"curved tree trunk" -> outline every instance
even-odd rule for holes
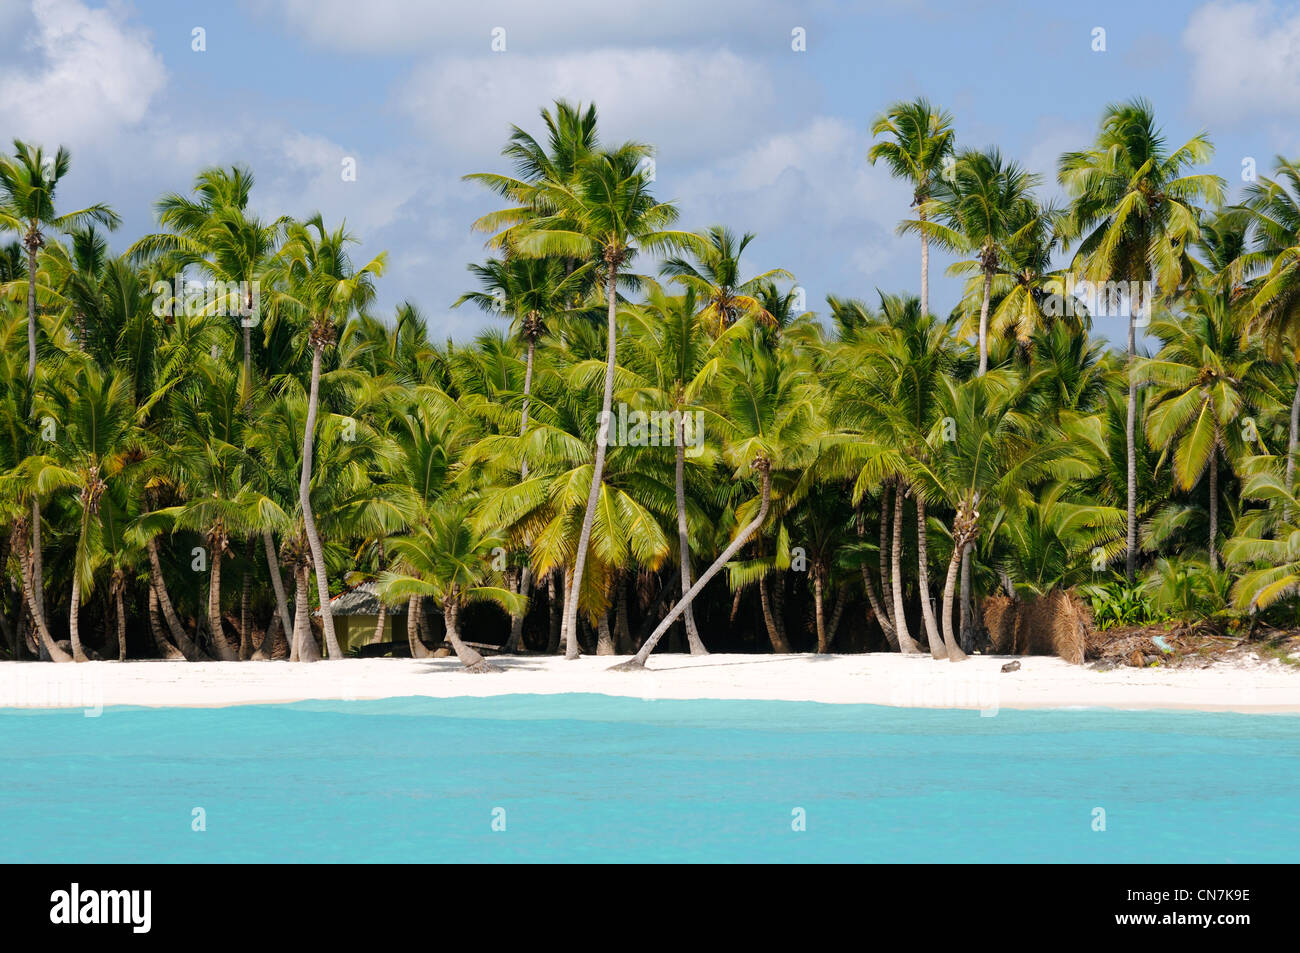
[[[320,378],[323,353],[323,345],[317,342],[313,348],[313,354],[307,416],[304,432],[302,467],[299,486],[300,504],[303,514],[305,531],[309,544],[316,580],[326,650],[329,658],[334,661],[344,657],[336,636],[330,604],[329,586],[322,544],[315,522],[310,500],[310,483],[313,463],[314,431],[318,411]]]
[[[482,673],[499,672],[501,669],[488,663],[481,654],[463,642],[460,636],[458,627],[460,607],[458,603],[458,589],[453,586],[450,594],[443,606],[443,613],[446,626],[446,635],[459,661],[465,666],[467,671],[474,673]]]
[[[715,560],[666,615],[633,659],[614,667],[615,670],[631,670],[643,668],[647,659],[665,633],[705,586],[748,541],[764,522],[770,506],[771,492],[770,468],[765,461],[761,465],[761,504],[757,514]]]
[[[827,627],[825,645],[825,652],[830,653],[844,611],[848,601],[848,586],[840,585],[837,590],[836,601]]]
[[[892,589],[894,604],[894,625],[902,654],[920,654],[919,647],[910,635],[906,621],[902,582],[903,526],[905,496],[902,485],[895,487],[894,495],[893,534],[891,564]]]
[[[578,603],[582,585],[596,508],[600,496],[611,415],[616,361],[616,293],[617,267],[610,261],[606,285],[608,303],[607,314],[607,356],[601,419],[597,437],[592,479],[572,573],[573,585],[566,587],[574,598],[566,598],[565,613],[567,634],[566,659],[579,658],[577,631]]]
[[[293,620],[289,611],[287,597],[280,570],[280,565],[272,532],[268,529],[263,529],[262,535],[265,554],[276,602],[276,608],[284,632],[287,639],[294,630]]]
[[[616,654],[609,617],[608,610],[601,614],[598,621],[596,654],[600,656],[611,656]]]
[[[185,658],[190,661],[204,661],[207,655],[196,642],[190,638],[176,614],[163,578],[160,558],[158,554],[156,538],[150,538],[146,545],[150,566],[151,589],[156,591],[163,617],[173,640]]]
[[[949,661],[959,661],[967,657],[955,640],[953,631],[952,620],[953,600],[957,577],[961,561],[960,552],[962,547],[954,545],[954,553],[949,563],[944,589],[942,607],[943,617],[942,621],[943,629],[943,635]]]
[[[420,659],[429,658],[432,654],[423,641],[420,634],[420,628],[422,621],[422,602],[419,596],[411,596],[408,601],[407,622],[407,634],[409,647],[412,658]]]
[[[41,506],[38,499],[33,498],[31,506],[32,516],[31,530],[32,544],[30,552],[32,584],[36,610],[40,615],[41,622],[48,628],[45,611],[43,580],[43,555]],[[38,640],[41,661],[49,660],[48,647],[43,640]]]
[[[918,494],[916,498],[918,545],[918,582],[923,618],[930,650],[933,658],[938,659],[946,658],[947,654],[938,626],[935,619],[931,602],[928,569],[928,538],[925,502]]]
[[[383,642],[385,636],[387,617],[387,604],[380,600],[375,627],[369,640],[369,644],[378,644]]]
[[[19,527],[20,531],[15,533],[15,546],[18,552],[23,595],[38,635],[38,644],[47,658],[56,662],[72,662],[72,656],[59,647],[55,642],[48,629],[41,604],[38,602],[33,582],[34,572],[34,559],[27,549],[26,527]]]
[[[73,660],[77,662],[85,662],[89,660],[85,653],[80,639],[79,624],[79,617],[81,598],[81,594],[79,574],[76,569],[74,557],[71,600],[69,610],[69,629]]]
[[[209,594],[207,611],[209,630],[213,645],[213,650],[220,661],[236,661],[238,656],[224,635],[223,624],[220,609],[221,579],[221,565],[224,547],[220,538],[210,537],[213,541],[211,557]]]
[[[771,572],[765,572],[759,579],[760,602],[772,649],[776,654],[791,654],[791,649],[785,636],[779,610],[776,606],[771,583]],[[778,581],[778,587],[784,582]]]
[[[688,592],[691,587],[691,563],[684,483],[685,451],[685,416],[680,412],[676,422],[677,430],[675,437],[675,489],[679,546],[679,560],[682,592]],[[704,655],[708,653],[699,635],[692,606],[688,605],[683,614],[685,628],[691,655]]]
[[[150,629],[156,650],[161,658],[168,661],[185,661],[186,657],[180,650],[167,639],[163,632],[160,616],[160,608],[158,592],[151,584],[149,590],[148,610]]]
[[[515,653],[519,651],[522,644],[522,635],[526,612],[511,613],[511,626],[509,636],[502,650],[505,653]],[[532,574],[530,566],[524,565],[520,571],[518,583],[518,591],[526,600],[530,597],[532,590]]]

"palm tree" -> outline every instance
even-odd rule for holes
[[[1037,223],[1032,212],[1036,207],[1031,195],[1038,179],[1015,163],[1004,160],[999,150],[993,148],[983,151],[968,151],[961,154],[951,172],[950,181],[941,183],[934,196],[920,209],[917,220],[902,222],[900,232],[925,232],[947,249],[973,254],[982,278],[980,313],[978,331],[979,361],[978,374],[983,375],[988,369],[988,327],[993,278],[999,271],[1001,250],[1024,239]]]
[[[702,318],[716,338],[741,317],[749,316],[766,325],[773,325],[777,319],[764,307],[761,295],[771,282],[780,279],[793,280],[793,275],[783,269],[772,269],[742,281],[740,277],[740,259],[755,236],[749,232],[739,238],[725,226],[713,225],[701,236],[692,256],[670,256],[661,266],[660,273],[694,292],[703,305]]]
[[[1198,134],[1171,152],[1155,122],[1152,107],[1145,100],[1139,99],[1107,107],[1093,148],[1064,154],[1060,159],[1058,179],[1073,200],[1063,229],[1067,238],[1078,243],[1073,262],[1091,282],[1125,281],[1137,293],[1130,295],[1127,352],[1130,366],[1135,356],[1137,318],[1143,309],[1151,310],[1153,293],[1172,294],[1187,272],[1186,251],[1200,234],[1194,201],[1222,202],[1224,183],[1217,175],[1188,173],[1190,169],[1210,160],[1214,150],[1206,134]],[[1130,375],[1126,425],[1128,514],[1126,570],[1128,581],[1133,582],[1137,555],[1136,396],[1137,384]]]
[[[496,235],[495,242],[525,256],[570,258],[596,264],[603,274],[607,321],[607,347],[604,397],[586,512],[573,567],[573,589],[581,593],[593,523],[604,468],[616,365],[618,287],[621,270],[633,260],[638,251],[663,252],[697,243],[694,234],[670,230],[678,215],[675,205],[658,202],[649,191],[649,181],[640,164],[645,148],[632,142],[615,150],[599,152],[580,161],[572,183],[545,180],[516,188],[513,193],[529,208],[540,212]],[[565,607],[566,658],[578,658],[576,599]],[[493,228],[498,220],[489,215],[479,221],[479,228]]]
[[[952,620],[954,590],[962,557],[981,532],[981,511],[1015,505],[1019,493],[1041,482],[1083,476],[1088,472],[1065,434],[1037,419],[1021,398],[1032,389],[1011,371],[995,371],[960,383],[945,377],[940,395],[943,416],[952,420],[947,439],[935,440],[936,449],[932,460],[917,460],[911,465],[913,486],[933,503],[945,502],[955,510],[951,527],[952,550],[943,592],[941,621],[948,660],[960,661],[968,657],[953,635]]]
[[[510,613],[523,613],[524,598],[497,584],[500,575],[491,569],[493,551],[505,541],[500,536],[476,532],[472,527],[470,504],[462,501],[439,507],[408,536],[392,538],[389,545],[400,562],[403,571],[385,571],[379,575],[379,593],[386,601],[397,602],[413,597],[432,597],[441,608],[445,620],[447,637],[457,657],[469,672],[481,673],[501,671],[485,661],[481,654],[466,644],[460,634],[460,614],[466,605],[480,601],[494,602]]]
[[[315,573],[327,651],[331,659],[342,658],[329,605],[329,588],[323,547],[310,501],[314,443],[320,395],[320,383],[324,350],[335,342],[338,322],[345,321],[352,312],[364,308],[374,297],[374,279],[382,274],[387,263],[384,252],[359,268],[355,267],[346,247],[356,241],[343,227],[328,232],[319,213],[302,224],[291,224],[278,268],[272,272],[285,286],[275,294],[274,306],[307,322],[307,341],[312,357],[299,486],[299,501]]]
[[[741,508],[737,518],[747,518],[731,541],[670,610],[631,660],[614,667],[624,671],[641,669],[662,637],[716,574],[721,571],[766,521],[772,501],[773,471],[790,477],[809,462],[807,437],[819,427],[815,387],[790,351],[769,352],[758,340],[738,338],[717,378],[716,395],[720,411],[718,418],[727,428],[722,459],[734,469],[734,479],[754,478],[758,483],[758,496]]]
[[[1164,344],[1155,358],[1135,360],[1130,372],[1140,384],[1153,384],[1158,390],[1150,402],[1145,422],[1151,448],[1173,452],[1173,476],[1178,489],[1190,490],[1208,469],[1209,549],[1210,569],[1218,571],[1219,453],[1234,450],[1239,457],[1244,449],[1238,422],[1249,408],[1272,404],[1275,390],[1259,351],[1243,339],[1241,323],[1227,298],[1201,288],[1192,294],[1186,314],[1171,315],[1153,323],[1149,331]]]
[[[894,176],[906,180],[913,189],[912,207],[918,209],[918,219],[925,221],[926,207],[947,160],[953,153],[955,137],[952,117],[948,112],[938,109],[922,97],[910,102],[895,103],[873,122],[871,129],[872,137],[888,137],[874,144],[867,155],[871,165],[883,160]],[[920,299],[922,314],[929,314],[929,250],[927,233],[921,230],[921,282]]]
[[[1255,251],[1239,250],[1233,259],[1236,283],[1240,284],[1253,271],[1265,271],[1255,284],[1248,330],[1261,332],[1270,356],[1276,360],[1286,348],[1293,361],[1300,356],[1300,164],[1278,156],[1274,178],[1265,177],[1246,187],[1245,205],[1255,237]],[[1296,377],[1296,388],[1291,402],[1286,479],[1289,488],[1295,485],[1296,454],[1300,448],[1300,377]]]
[[[37,253],[45,244],[45,229],[66,234],[94,223],[110,228],[116,228],[121,218],[107,206],[99,203],[74,211],[60,213],[54,203],[58,184],[68,173],[71,161],[69,152],[61,146],[52,158],[48,158],[42,149],[14,139],[15,156],[0,158],[0,228],[19,234],[27,255],[28,382],[30,400],[35,398],[37,362]],[[32,536],[31,550],[37,611],[43,614],[43,562],[39,500],[33,496],[30,529]]]

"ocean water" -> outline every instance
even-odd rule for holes
[[[972,712],[786,702],[645,700],[588,695],[517,695],[482,699],[399,699],[197,709],[108,708],[96,719],[75,710],[0,710],[0,861],[87,862],[576,861],[1211,862],[1294,861],[1300,858],[1300,717],[1090,710]]]

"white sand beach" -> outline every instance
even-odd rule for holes
[[[645,672],[608,672],[619,657],[585,657],[578,660],[534,656],[491,659],[503,672],[471,675],[453,658],[426,660],[392,659],[345,660],[307,664],[282,662],[192,663],[151,661],[68,664],[0,662],[0,708],[78,707],[95,710],[110,706],[218,706],[323,699],[352,700],[407,696],[449,697],[521,694],[591,693],[653,699],[736,699],[804,701],[979,710],[985,716],[1001,709],[1104,707],[1119,709],[1186,709],[1264,713],[1300,713],[1300,669],[1279,661],[1249,656],[1200,669],[1150,667],[1096,671],[1048,657],[1022,657],[1019,671],[1001,673],[1006,657],[976,656],[963,663],[938,662],[926,656],[866,655],[769,655],[655,656]]]

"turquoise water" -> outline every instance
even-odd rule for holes
[[[199,709],[108,708],[99,719],[74,711],[2,711],[0,729],[0,861],[92,862],[333,861],[1295,861],[1300,855],[1300,717],[1193,713],[1004,710],[989,719],[967,712],[782,702],[641,700],[590,695],[520,695],[483,699],[401,699]],[[1095,807],[1105,809],[1105,831],[1093,831]],[[206,831],[193,831],[194,808],[202,808]]]

